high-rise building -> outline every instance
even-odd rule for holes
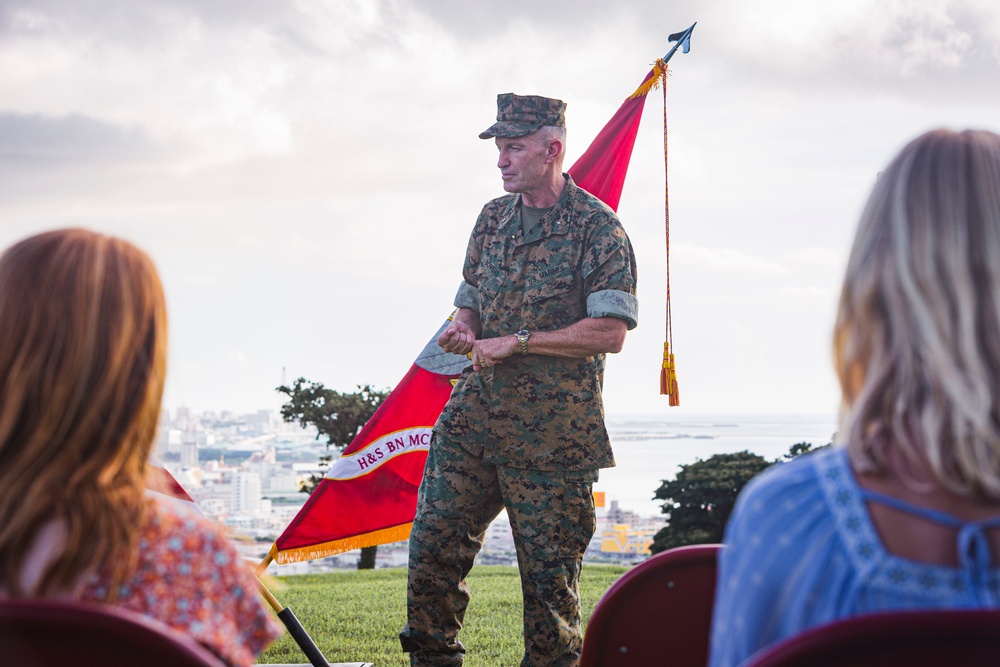
[[[183,435],[181,440],[181,466],[184,468],[193,468],[199,466],[199,459],[196,434],[187,430]]]
[[[175,423],[183,427],[191,420],[192,414],[191,408],[184,406],[179,406],[175,411]]]
[[[232,513],[252,516],[260,510],[262,496],[260,475],[255,472],[236,472],[232,486]]]

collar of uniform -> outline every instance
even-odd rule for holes
[[[534,242],[551,236],[566,234],[574,207],[575,195],[578,188],[570,175],[564,172],[565,186],[555,206],[541,218],[537,225],[531,229],[527,235],[522,235],[518,211],[522,201],[522,197],[519,193],[513,198],[502,216],[501,226],[504,230],[504,235],[509,236],[515,241],[515,245],[521,245]]]

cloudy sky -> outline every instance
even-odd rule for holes
[[[469,232],[482,203],[502,192],[493,144],[475,136],[494,120],[496,93],[543,94],[568,101],[569,165],[670,45],[666,36],[697,22],[691,53],[674,57],[669,85],[672,309],[683,406],[668,410],[657,384],[663,338],[664,292],[662,109],[658,92],[648,100],[619,212],[638,254],[642,323],[608,367],[605,398],[609,413],[834,413],[838,398],[829,349],[835,302],[857,216],[877,173],[906,140],[934,126],[1000,128],[1000,17],[993,0],[774,0],[570,1],[238,0],[0,0],[0,247],[51,227],[83,226],[129,238],[151,253],[162,272],[172,317],[168,406],[245,410],[280,406],[276,385],[302,375],[348,391],[359,383],[393,386],[449,312]]]

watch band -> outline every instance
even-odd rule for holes
[[[528,354],[527,343],[530,336],[530,332],[526,329],[518,330],[515,335],[518,341],[520,348],[520,354]]]

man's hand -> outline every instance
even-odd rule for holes
[[[477,340],[475,330],[465,322],[457,318],[443,330],[438,339],[438,345],[446,352],[457,354],[467,354],[473,362],[473,369],[477,371],[484,367],[492,367],[506,358],[511,356],[519,350],[519,344],[515,336]]]
[[[614,317],[591,318],[587,317],[565,328],[553,331],[538,331],[532,333],[528,349],[531,354],[560,357],[583,358],[599,354],[620,352],[627,330],[627,324],[624,320]],[[466,355],[472,360],[474,370],[493,366],[520,352],[520,345],[515,335],[510,335],[480,340],[481,326],[479,312],[466,308],[456,310],[453,321],[443,330],[438,339],[438,345],[447,352]]]
[[[473,346],[476,341],[476,333],[469,325],[459,319],[455,319],[452,323],[448,325],[440,335],[438,339],[438,344],[444,351],[455,354],[467,355],[473,350]]]
[[[520,346],[516,336],[510,335],[501,337],[478,340],[473,344],[471,355],[474,370],[479,370],[484,367],[491,367],[500,363],[520,350]]]

